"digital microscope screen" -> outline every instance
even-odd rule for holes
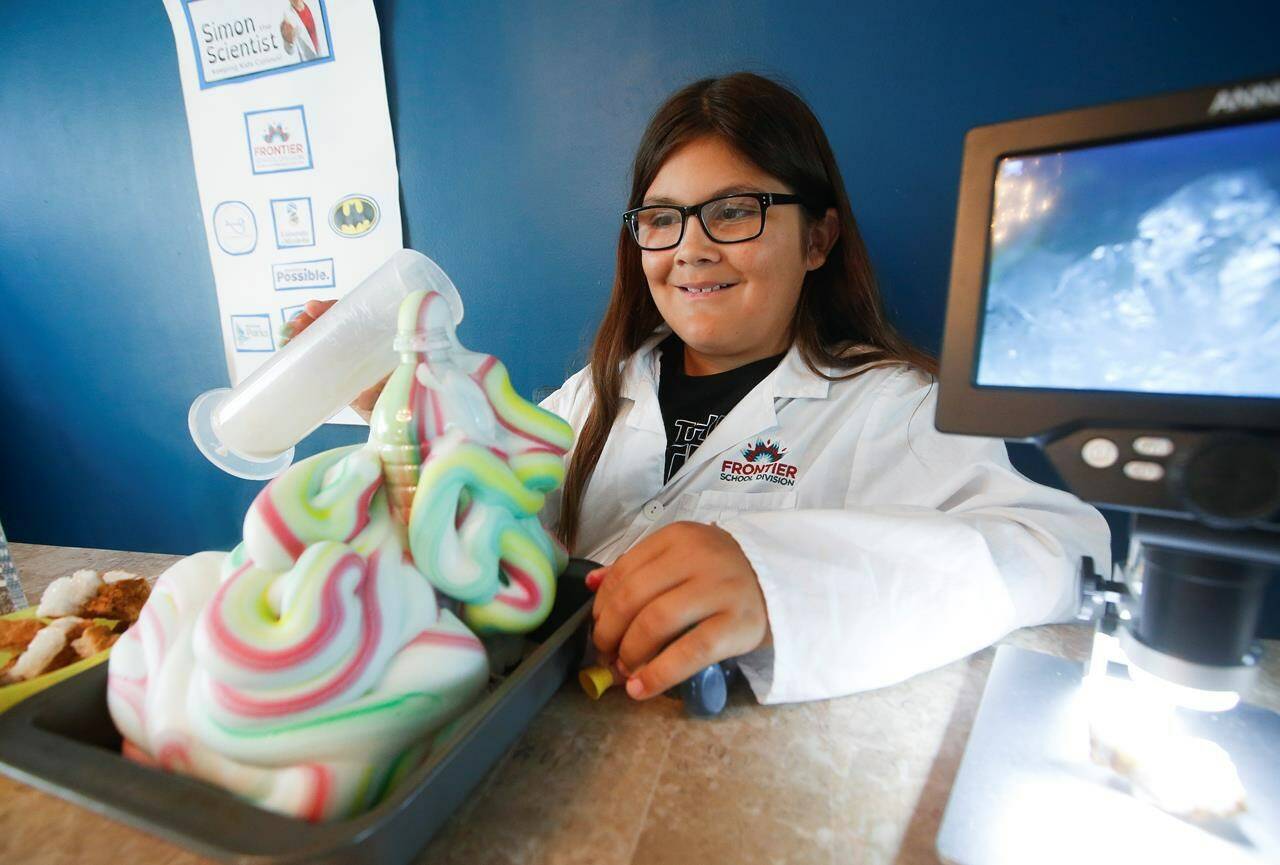
[[[1002,157],[996,166],[980,343],[974,378],[976,386],[1280,399],[1280,119],[1077,149]]]

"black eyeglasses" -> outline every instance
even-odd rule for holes
[[[715,242],[724,244],[745,242],[759,237],[764,229],[766,212],[770,206],[805,203],[800,196],[780,193],[737,193],[717,197],[699,204],[686,206],[668,205],[649,205],[625,211],[623,218],[637,244],[646,251],[659,251],[674,248],[682,241],[688,216],[697,215],[707,237]]]

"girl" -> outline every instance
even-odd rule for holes
[[[570,422],[578,435],[562,492],[543,511],[574,555],[608,564],[591,574],[595,648],[627,676],[627,694],[647,700],[716,661],[734,656],[760,702],[769,703],[826,698],[893,683],[986,647],[1014,628],[1068,617],[1075,611],[1077,563],[1088,554],[1108,573],[1109,531],[1100,514],[1069,494],[1031,483],[1011,467],[1002,441],[941,434],[934,429],[934,361],[905,342],[885,319],[871,268],[831,149],[816,117],[796,94],[763,77],[741,73],[687,85],[658,109],[640,142],[618,243],[617,270],[610,303],[591,350],[590,363],[542,404]]]

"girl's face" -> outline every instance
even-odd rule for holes
[[[665,321],[685,344],[685,371],[696,376],[727,370],[786,351],[790,343],[789,329],[806,272],[822,266],[839,232],[834,209],[819,221],[806,220],[800,205],[775,205],[767,210],[763,235],[751,241],[723,245],[708,239],[697,217],[688,218],[681,244],[670,250],[641,252],[642,264],[654,301]],[[719,137],[703,137],[690,142],[670,155],[647,190],[642,204],[692,205],[731,192],[794,192],[780,180],[762,171]],[[714,291],[695,291],[720,286]]]

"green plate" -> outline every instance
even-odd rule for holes
[[[0,687],[0,712],[4,711],[26,698],[55,684],[102,663],[109,657],[110,649],[108,649],[57,670],[26,681]],[[36,607],[30,607],[0,617],[5,620],[18,620],[36,618]],[[14,653],[7,650],[0,650],[0,668],[9,662]],[[113,628],[117,621],[106,619],[93,619],[96,623]],[[45,618],[41,620],[50,623],[52,619]]]

